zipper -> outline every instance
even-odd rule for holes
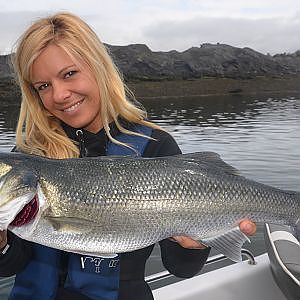
[[[76,130],[76,135],[79,141],[79,144],[80,156],[78,157],[82,158],[87,156],[87,150],[85,146],[84,137],[83,131],[81,129],[77,129],[79,130]]]

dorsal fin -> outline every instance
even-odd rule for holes
[[[218,153],[212,152],[196,152],[194,153],[189,153],[181,155],[181,157],[185,160],[194,161],[192,162],[198,163],[212,165],[230,174],[237,175],[240,173],[237,169],[223,161]]]

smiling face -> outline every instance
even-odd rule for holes
[[[79,65],[76,61],[73,61],[69,55],[61,48],[54,44],[49,44],[35,60],[32,66],[32,84],[38,93],[45,108],[53,115],[65,123],[75,128],[83,128],[91,132],[97,133],[103,127],[100,116],[100,93],[95,79],[87,66],[83,62]]]

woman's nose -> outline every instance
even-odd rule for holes
[[[58,103],[60,102],[64,102],[71,96],[71,92],[65,83],[61,82],[54,82],[52,83],[53,95],[53,100]]]

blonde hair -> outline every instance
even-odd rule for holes
[[[134,123],[142,124],[154,128],[160,127],[145,120],[146,112],[127,99],[126,92],[130,92],[122,80],[117,68],[113,62],[105,47],[91,28],[77,16],[67,13],[60,13],[49,17],[41,19],[32,24],[22,36],[19,41],[13,63],[18,79],[22,95],[22,100],[16,133],[16,146],[20,151],[56,158],[79,157],[79,150],[72,140],[68,138],[61,125],[60,121],[46,110],[32,84],[32,66],[34,61],[47,46],[52,43],[62,48],[73,60],[82,61],[87,65],[94,76],[101,93],[100,109],[101,120],[107,135],[112,142],[128,146],[118,141],[111,136],[109,128],[109,122],[114,121],[117,127],[121,132],[133,135],[141,135],[123,127],[118,118]]]

